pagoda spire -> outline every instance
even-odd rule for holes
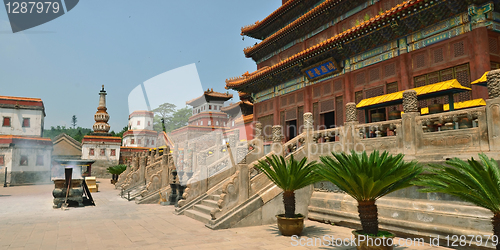
[[[95,123],[93,126],[93,130],[95,134],[100,134],[107,135],[110,129],[110,127],[108,123],[109,119],[109,114],[105,111],[107,111],[106,104],[106,97],[107,93],[104,89],[104,85],[102,85],[102,89],[99,93],[100,96],[99,101],[99,106],[98,106],[96,114],[94,115]]]

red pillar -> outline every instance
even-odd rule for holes
[[[346,72],[348,73],[345,73],[344,82],[344,95],[345,101],[344,101],[346,104],[350,102],[354,102],[355,101],[354,96],[354,88],[351,83],[351,79],[350,78],[352,74],[350,72]]]
[[[409,66],[411,66],[411,58],[409,54],[408,53],[404,53],[399,56],[399,67],[400,65],[399,76],[400,81],[399,85],[401,89],[399,90],[405,90],[413,88],[411,78],[409,74],[410,70],[409,71]]]
[[[280,97],[278,96],[279,97],[274,97],[272,101],[273,101],[273,114],[274,112],[273,119],[273,124],[276,125],[280,125],[280,116],[279,101]]]
[[[310,85],[311,86],[306,86],[304,89],[304,112],[311,112],[312,114],[312,86]],[[301,115],[300,113],[299,115]]]
[[[489,48],[488,30],[484,26],[473,30],[469,35],[471,39],[472,43],[470,47],[473,50],[471,51],[472,57],[471,55],[470,71],[471,81],[478,79],[487,71],[491,70]],[[485,99],[488,98],[488,92],[486,87],[482,86],[472,86],[472,99],[483,98]]]

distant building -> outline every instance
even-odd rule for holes
[[[5,171],[7,171],[7,183],[15,185],[50,182],[51,159],[52,149],[52,141],[48,138],[42,138],[45,113],[44,106],[42,100],[37,98],[28,98],[0,96],[0,117],[1,121],[0,132],[0,180],[5,181]]]
[[[130,129],[123,134],[123,147],[141,147],[152,148],[156,146],[155,141],[159,132],[153,131],[153,120],[154,116],[153,112],[149,111],[135,111],[129,115],[129,120],[128,129]]]
[[[61,133],[61,134],[52,139],[53,145],[52,159],[69,160],[80,160],[82,155],[82,146],[80,142],[74,139],[65,133]]]
[[[109,133],[110,127],[108,123],[110,115],[107,113],[106,102],[106,92],[103,85],[99,94],[100,96],[98,110],[94,116],[96,122],[93,126],[93,134],[84,136],[82,143],[82,160],[97,160],[93,165],[93,173],[90,174],[100,177],[109,176],[106,170],[107,167],[119,164],[121,137],[114,137]]]
[[[131,160],[134,153],[139,153],[150,149],[155,147],[158,135],[158,132],[153,130],[153,124],[154,112],[141,110],[132,112],[129,116],[128,130],[123,135],[123,137],[120,158],[120,164],[127,164]]]

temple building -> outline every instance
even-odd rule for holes
[[[44,105],[42,100],[37,98],[31,98],[0,96],[0,117],[1,121],[0,132],[0,180],[11,185],[15,185],[41,183],[46,183],[50,182],[51,165],[51,159],[53,147],[52,142],[49,138],[42,138],[44,125],[45,113]],[[7,173],[7,178],[5,181],[5,170]]]
[[[219,129],[223,131],[228,124],[228,115],[222,111],[225,102],[233,97],[232,94],[215,92],[213,89],[208,89],[202,96],[186,102],[186,104],[192,106],[192,115],[188,121],[188,125],[184,127],[175,130],[170,133],[170,137],[173,141],[175,143],[192,139]]]
[[[110,117],[107,112],[106,103],[106,92],[103,84],[102,89],[99,93],[100,96],[98,110],[94,116],[95,122],[93,126],[93,134],[84,136],[82,143],[82,160],[95,160],[95,162],[92,166],[91,174],[99,177],[108,176],[106,168],[110,166],[117,165],[119,161],[121,141],[121,137],[114,137],[109,133],[110,127],[108,123]]]
[[[433,104],[456,103],[487,98],[487,89],[481,86],[471,85],[471,81],[479,78],[486,72],[500,67],[499,33],[500,29],[500,1],[472,0],[427,1],[423,0],[288,0],[284,0],[282,6],[261,21],[242,28],[242,35],[262,40],[253,46],[244,49],[245,56],[254,60],[258,66],[256,71],[226,80],[226,88],[250,94],[254,102],[252,119],[262,123],[266,140],[271,139],[271,125],[283,125],[286,140],[300,134],[303,123],[302,113],[312,112],[316,128],[329,128],[343,125],[346,119],[344,109],[346,103],[355,102],[358,106],[358,118],[360,123],[385,120],[391,111],[402,111],[400,103],[388,106],[379,105],[383,100],[370,100],[370,105],[360,104],[362,100],[419,87],[456,80],[436,87],[431,98],[419,99],[419,108],[425,109]],[[450,90],[468,90],[457,93]]]
[[[158,133],[153,130],[153,123],[154,113],[150,111],[134,111],[129,115],[129,119],[128,130],[123,135],[123,147],[141,147],[152,148],[156,146],[155,141],[157,137]]]
[[[226,134],[231,133],[234,131],[239,131],[239,137],[242,140],[249,140],[253,139],[253,130],[252,126],[253,118],[253,103],[249,99],[249,95],[243,93],[239,93],[240,101],[221,108],[221,111],[228,115],[227,127]]]
[[[152,148],[156,147],[157,140],[158,136],[158,132],[153,130],[153,125],[154,113],[150,111],[141,110],[132,112],[129,116],[128,130],[123,134],[122,145],[120,152],[120,164],[127,164],[131,160],[134,153],[138,153],[142,152],[147,151]]]

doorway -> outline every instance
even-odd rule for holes
[[[323,114],[323,118],[325,129],[335,128],[335,112],[333,111],[331,112],[325,113]]]
[[[297,120],[286,121],[287,135],[287,141],[292,139],[297,136]]]

